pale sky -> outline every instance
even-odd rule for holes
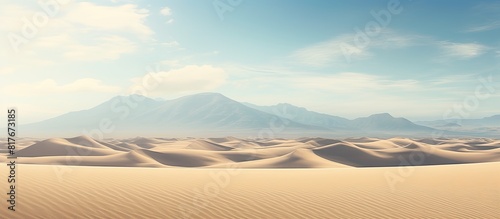
[[[35,122],[72,111],[90,108],[117,95],[126,95],[140,89],[142,94],[154,98],[170,99],[199,92],[218,92],[238,101],[269,105],[285,102],[319,112],[345,117],[351,119],[376,113],[386,112],[413,120],[441,119],[444,113],[465,101],[476,105],[469,108],[467,117],[474,118],[500,114],[500,1],[420,1],[414,0],[340,1],[254,0],[228,1],[224,0],[190,1],[135,1],[119,0],[85,1],[59,0],[57,5],[38,5],[37,1],[12,1],[0,0],[0,80],[1,108],[15,106],[20,111],[20,123]],[[480,89],[481,93],[490,92],[487,98],[474,98],[477,89],[486,83],[479,78],[492,79],[488,84],[496,89]]]

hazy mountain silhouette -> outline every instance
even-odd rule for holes
[[[241,103],[218,93],[200,93],[171,100],[153,99],[139,95],[119,96],[113,98],[90,109],[67,113],[57,117],[31,124],[23,125],[21,132],[23,136],[56,136],[93,135],[94,137],[105,136],[155,136],[200,137],[234,136],[245,137],[333,137],[378,136],[384,137],[393,136],[417,136],[430,137],[435,129],[420,124],[416,124],[404,118],[396,118],[387,113],[376,114],[352,120],[336,116],[311,111],[304,108],[285,103],[269,106],[260,106],[249,103]],[[487,121],[493,124],[500,116],[493,116],[476,122]]]

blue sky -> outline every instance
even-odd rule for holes
[[[415,120],[440,119],[450,110],[466,119],[500,114],[500,63],[500,1],[420,1],[416,0],[340,1],[266,1],[262,0],[178,1],[131,1],[121,0],[83,1],[61,0],[47,8],[32,1],[2,1],[0,23],[0,66],[2,107],[17,106],[21,113],[21,122],[28,123],[56,116],[65,112],[89,108],[115,96],[138,93],[155,98],[169,99],[200,92],[219,92],[233,99],[263,105],[271,105],[286,102],[315,111],[351,118],[385,112]]]

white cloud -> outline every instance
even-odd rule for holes
[[[66,57],[73,60],[86,61],[91,61],[112,60],[117,59],[124,54],[131,53],[136,49],[136,45],[128,39],[118,36],[110,36],[97,39],[93,45],[87,45],[79,44],[75,43],[67,46],[68,51],[63,55]]]
[[[5,75],[10,74],[14,72],[15,72],[15,68],[8,66],[10,67],[0,67],[0,75]]]
[[[102,6],[87,2],[81,2],[72,7],[61,19],[78,25],[83,25],[87,28],[94,30],[114,31],[133,32],[143,37],[147,37],[153,34],[153,32],[145,23],[146,18],[150,15],[148,9],[140,9],[137,5],[131,4],[127,4],[119,6]]]
[[[54,48],[62,46],[60,45],[65,45],[72,44],[76,43],[69,33],[62,33],[60,34],[56,34],[48,36],[42,36],[36,40],[33,44],[38,47],[47,48]]]
[[[171,9],[169,7],[165,7],[161,9],[160,12],[160,13],[165,16],[169,16],[173,13],[171,13]]]
[[[445,57],[461,59],[468,59],[473,58],[482,54],[488,49],[486,46],[480,44],[474,43],[455,43],[444,41],[440,41],[442,42],[438,42],[438,46],[441,48],[442,52]]]
[[[47,79],[42,81],[30,83],[25,83],[15,84],[7,86],[3,89],[4,93],[10,93],[18,95],[33,95],[52,94],[56,94],[78,92],[101,92],[110,93],[117,92],[121,89],[115,86],[105,85],[99,80],[91,78],[83,78],[70,83],[62,85],[58,84],[55,80],[51,79]]]
[[[193,91],[210,91],[222,85],[226,80],[226,74],[224,70],[210,65],[204,65],[200,66],[194,65],[190,65],[182,68],[163,72],[152,72],[141,78],[133,78],[132,80],[133,84],[130,90],[133,94],[137,91],[144,92],[143,94],[151,94],[157,96],[163,96],[171,94]]]
[[[23,27],[23,18],[25,18],[29,19],[33,16],[34,12],[34,11],[27,8],[19,5],[7,4],[2,3],[2,7],[0,9],[0,18],[3,22],[0,22],[0,30],[7,32],[20,32],[22,27]]]
[[[131,3],[121,3],[115,6],[105,6],[87,2],[74,2],[62,6],[54,17],[50,17],[47,25],[38,28],[36,36],[28,40],[26,44],[21,44],[19,47],[23,55],[34,54],[61,54],[63,58],[73,61],[90,61],[115,60],[126,54],[136,51],[138,45],[153,41],[151,36],[155,33],[146,25],[146,19],[149,15],[149,11]],[[0,20],[5,21],[0,23],[0,29],[22,35],[23,18],[31,19],[35,13],[41,13],[45,12],[35,3],[30,5],[12,4],[1,5],[0,14]],[[25,56],[23,62],[28,63],[37,62],[41,57]],[[5,52],[13,52],[12,49]],[[20,56],[10,56],[15,58]]]

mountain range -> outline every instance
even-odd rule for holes
[[[231,99],[219,93],[201,93],[170,100],[152,99],[141,95],[119,96],[113,98],[90,109],[67,113],[47,120],[22,126],[21,135],[28,137],[42,137],[88,135],[99,138],[108,137],[160,136],[171,137],[208,137],[229,136],[255,138],[302,137],[388,137],[401,136],[428,137],[438,130],[437,126],[429,127],[423,124],[416,124],[404,118],[396,118],[387,113],[376,114],[351,120],[336,116],[310,111],[305,108],[283,103],[272,106],[260,106],[249,103],[242,103]],[[445,131],[446,134],[461,134],[456,132]],[[461,133],[467,136],[471,133]]]
[[[420,121],[416,122],[416,123],[428,126],[435,127],[474,127],[478,128],[483,127],[496,127],[500,126],[500,115],[493,115],[495,116],[486,117],[479,119],[447,119],[443,120],[427,121]]]

